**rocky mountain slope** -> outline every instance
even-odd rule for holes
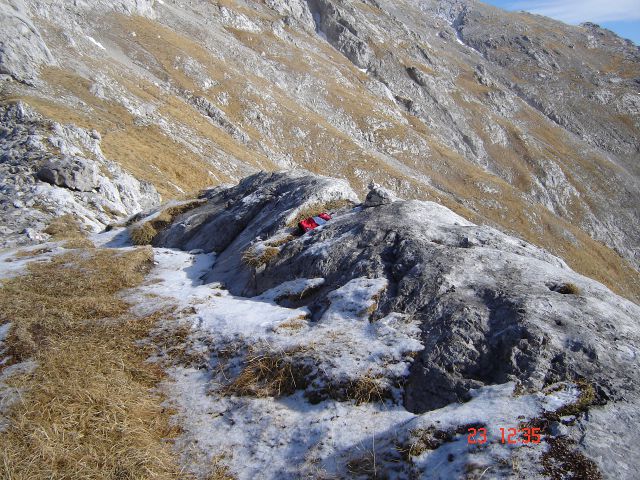
[[[639,440],[635,426],[640,419],[638,358],[640,341],[640,308],[600,284],[571,270],[560,258],[490,227],[476,225],[434,202],[399,200],[382,187],[374,187],[362,204],[344,181],[297,172],[252,175],[235,186],[204,192],[202,203],[174,218],[152,239],[157,265],[152,280],[134,296],[141,310],[175,303],[184,329],[178,348],[182,353],[175,362],[175,345],[158,356],[171,364],[170,398],[184,432],[177,445],[192,449],[184,461],[190,471],[203,472],[208,459],[220,452],[238,478],[482,478],[483,472],[492,478],[634,478],[640,459],[631,446]],[[317,229],[300,236],[290,224],[303,213],[329,209],[334,219]],[[540,428],[541,444],[504,445],[499,428]],[[469,428],[484,428],[490,441],[477,445],[468,443]],[[129,226],[132,234],[157,218],[156,212]],[[127,234],[118,232],[111,245]],[[143,295],[153,294],[153,307]],[[176,323],[166,323],[169,333]]]
[[[436,201],[477,224],[490,225],[553,252],[578,271],[637,301],[640,297],[638,187],[640,80],[638,47],[594,25],[572,27],[539,16],[505,12],[471,0],[355,1],[326,0],[116,1],[0,0],[0,74],[2,173],[1,203],[4,245],[47,239],[44,229],[53,216],[72,211],[95,230],[158,202],[214,185],[237,180],[255,171],[299,167],[344,178],[361,195],[373,179],[404,198]]]

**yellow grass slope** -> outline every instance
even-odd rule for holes
[[[170,441],[180,431],[169,422],[170,412],[162,406],[162,397],[153,389],[163,377],[162,368],[146,361],[154,347],[139,344],[147,335],[160,314],[143,318],[129,314],[130,305],[117,296],[122,289],[137,286],[151,266],[152,251],[148,248],[124,252],[90,249],[78,250],[55,257],[51,261],[30,263],[26,274],[6,281],[0,287],[0,323],[11,322],[11,330],[5,343],[12,362],[34,360],[37,366],[31,373],[9,376],[8,384],[22,392],[20,400],[8,412],[8,429],[0,434],[0,478],[16,480],[65,479],[178,479],[191,477],[180,469]],[[229,478],[223,467],[215,467],[211,479]]]

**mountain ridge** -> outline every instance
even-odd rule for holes
[[[549,249],[566,259],[572,266],[637,300],[640,287],[638,271],[638,94],[638,48],[590,25],[576,28],[530,14],[510,13],[476,2],[439,2],[239,1],[178,3],[172,2],[80,2],[74,7],[62,1],[3,2],[3,23],[28,30],[2,46],[2,71],[15,76],[2,82],[2,103],[21,101],[48,119],[99,133],[102,153],[140,181],[151,183],[166,200],[220,182],[235,181],[256,170],[300,167],[339,173],[362,194],[370,180],[378,181],[405,198],[435,199],[470,219],[493,225]],[[40,232],[55,210],[45,206],[27,214],[37,217]],[[104,212],[83,215],[89,225],[107,224]],[[27,225],[12,230],[15,241],[29,241],[22,233]],[[32,173],[41,168],[41,159],[33,155]],[[44,132],[44,145],[57,153]],[[6,174],[6,184],[14,183],[15,174]],[[5,196],[7,215],[13,200]],[[599,119],[591,120],[591,111],[599,111]]]

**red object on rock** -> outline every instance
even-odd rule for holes
[[[331,220],[331,216],[326,213],[321,213],[319,215],[302,220],[298,225],[301,231],[305,233],[314,229],[321,225],[325,224],[327,221]]]

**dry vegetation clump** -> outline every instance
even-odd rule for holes
[[[65,241],[64,248],[92,248],[95,246],[86,236],[86,232],[81,226],[73,215],[69,214],[64,215],[56,218],[45,228],[44,233],[50,234],[53,241]]]
[[[191,338],[192,327],[189,322],[180,322],[176,324],[173,322],[151,332],[151,337],[154,343],[162,353],[164,357],[164,363],[170,366],[178,365],[196,368],[207,366],[208,362],[208,356],[207,352],[197,351],[193,348],[193,342]]]
[[[263,265],[267,264],[277,257],[280,251],[277,247],[268,246],[263,249],[259,250],[253,247],[249,247],[244,253],[242,259],[243,263],[253,268],[258,268]]]
[[[349,473],[359,478],[364,477],[368,479],[386,478],[386,475],[380,475],[382,472],[378,466],[375,451],[372,449],[360,456],[352,459],[347,462],[347,468]]]
[[[396,443],[395,448],[405,461],[410,461],[411,457],[416,457],[429,450],[436,450],[446,443],[454,441],[457,435],[466,435],[470,428],[486,428],[486,425],[481,423],[458,425],[455,429],[443,430],[439,429],[432,425],[425,428],[418,428],[410,431],[408,436],[404,441]]]
[[[150,245],[155,237],[159,232],[154,228],[152,222],[148,221],[130,228],[129,233],[130,238],[133,244],[139,246],[146,245]]]
[[[39,248],[30,250],[21,250],[12,255],[16,258],[24,258],[33,257],[49,253],[53,250],[50,249],[45,247],[41,247],[43,248]]]
[[[287,223],[287,227],[296,227],[299,222],[308,218],[319,215],[321,213],[334,211],[342,208],[355,206],[352,201],[345,199],[337,199],[339,200],[334,200],[323,203],[318,203],[307,206],[297,213],[297,215]]]
[[[0,322],[12,322],[6,344],[11,363],[32,358],[38,366],[32,373],[10,377],[7,383],[25,393],[8,413],[9,427],[0,437],[0,477],[15,479],[89,478],[140,479],[149,478],[168,479],[189,478],[180,472],[168,440],[180,432],[169,423],[170,412],[161,407],[162,399],[152,390],[164,375],[159,366],[146,361],[152,347],[140,347],[139,340],[146,338],[158,315],[140,318],[128,314],[129,305],[116,295],[120,290],[140,284],[152,263],[152,249],[138,249],[122,253],[106,250],[75,252],[54,257],[50,262],[28,264],[27,274],[4,281],[0,289]]]
[[[139,246],[144,245],[150,245],[157,234],[169,226],[178,216],[202,205],[205,202],[202,200],[195,200],[185,204],[169,207],[165,209],[158,215],[152,219],[141,223],[135,224],[129,228],[129,233],[132,243]]]
[[[284,322],[280,324],[275,328],[278,330],[286,330],[295,331],[303,329],[307,326],[307,317],[299,317],[301,318],[292,319]]]
[[[579,295],[581,292],[579,287],[573,283],[566,283],[557,286],[553,289],[554,291],[562,294],[566,294]]]
[[[277,238],[273,240],[268,241],[268,246],[275,247],[279,247],[295,239],[296,238],[293,234],[288,234],[288,235]]]
[[[543,473],[550,478],[567,479],[578,479],[601,480],[603,477],[596,463],[583,454],[574,440],[566,437],[546,439],[549,445],[549,449],[543,453],[542,458]]]
[[[251,347],[244,361],[244,366],[241,372],[233,381],[222,388],[221,393],[225,395],[250,396],[259,398],[268,397],[280,397],[293,394],[296,390],[305,388],[307,383],[306,378],[308,371],[297,359],[298,354],[305,351],[301,348],[288,350],[276,351],[267,346]]]
[[[570,416],[576,416],[586,411],[598,401],[595,386],[583,379],[575,381],[580,393],[577,400],[571,404],[564,406],[553,412],[546,413],[542,416],[521,424],[521,428],[526,427],[538,427],[543,435],[543,440],[550,446],[543,454],[541,459],[544,473],[551,478],[585,478],[599,480],[603,478],[595,462],[584,455],[575,441],[567,437],[551,437],[551,424],[561,421],[561,417]],[[550,391],[562,389],[560,385]]]
[[[396,449],[407,462],[413,457],[416,457],[429,450],[436,450],[445,443],[452,442],[455,433],[438,429],[433,426],[426,428],[420,428],[410,431],[407,439],[402,443],[396,444]]]
[[[392,398],[388,387],[383,384],[380,376],[375,376],[370,374],[366,374],[350,382],[350,383],[346,390],[346,398],[349,399],[354,400],[357,405],[375,402],[381,402],[388,398]]]
[[[576,385],[580,393],[578,399],[573,403],[563,406],[554,413],[559,417],[571,415],[577,415],[585,411],[596,402],[596,392],[593,385],[585,380],[577,380]]]

